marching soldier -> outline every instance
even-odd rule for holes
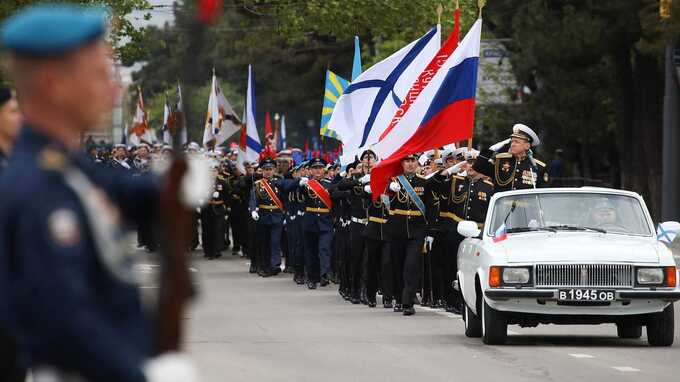
[[[276,162],[270,158],[266,158],[259,163],[262,170],[262,178],[256,181],[250,200],[250,208],[252,219],[256,221],[256,235],[259,242],[259,256],[260,276],[265,277],[278,275],[281,271],[281,250],[280,243],[283,224],[284,205],[282,201],[282,193],[296,186],[300,179],[286,180],[275,174]]]
[[[303,227],[305,239],[305,262],[307,277],[307,285],[309,289],[316,289],[318,284],[325,286],[329,284],[329,275],[331,271],[331,248],[333,228],[331,214],[331,210],[333,206],[329,189],[331,189],[331,182],[324,178],[325,161],[320,158],[314,158],[309,163],[311,179],[301,178],[299,185],[306,187],[305,204],[305,214],[303,218]]]
[[[513,132],[509,138],[493,145],[489,149],[484,151],[475,162],[475,171],[491,178],[497,192],[520,189],[547,187],[549,180],[544,163],[534,158],[531,148],[539,145],[540,141],[536,133],[526,125],[517,124],[513,126]]]
[[[351,246],[349,229],[351,213],[350,190],[343,191],[336,189],[331,192],[333,207],[332,212],[333,230],[333,259],[335,266],[336,279],[338,279],[339,285],[339,293],[345,300],[350,301],[351,297],[351,264],[350,260],[351,256],[350,249]],[[351,177],[356,165],[355,161],[347,166],[346,171],[341,178]]]
[[[457,314],[461,313],[462,298],[459,292],[453,289],[453,282],[456,278],[457,272],[457,257],[458,247],[464,238],[457,231],[457,223],[463,220],[475,221],[482,229],[490,199],[494,193],[494,185],[474,169],[474,163],[478,158],[476,149],[466,153],[467,162],[460,162],[434,176],[435,181],[439,183],[437,187],[441,196],[448,202],[441,205],[447,207],[441,210],[440,215],[443,219],[443,225],[446,233],[444,237],[445,269],[443,284],[446,310]],[[466,176],[457,175],[461,170],[466,170]]]
[[[423,177],[416,174],[418,164],[416,155],[410,155],[402,159],[403,174],[395,177],[389,185],[390,205],[389,216],[386,226],[386,230],[391,240],[391,253],[394,272],[397,283],[394,290],[396,302],[394,308],[395,312],[403,311],[404,316],[409,316],[415,314],[414,304],[420,280],[421,266],[421,257],[425,234],[427,208],[422,198],[431,191],[430,183]]]
[[[130,258],[123,253],[120,241],[125,220],[147,222],[158,208],[160,181],[154,177],[137,177],[95,164],[81,152],[80,138],[113,109],[118,88],[110,74],[110,46],[104,42],[107,15],[104,11],[67,5],[37,5],[15,15],[2,25],[1,43],[10,51],[9,66],[26,121],[14,146],[8,167],[0,178],[0,303],[0,325],[11,328],[18,338],[35,380],[123,382],[196,381],[197,377],[188,360],[177,353],[151,359],[151,331],[132,272]]]
[[[364,185],[360,180],[371,170],[368,164],[365,168],[363,163],[359,163],[354,170],[350,177],[345,179],[339,183],[338,189],[342,191],[347,190],[350,194],[350,218],[349,229],[350,251],[350,301],[354,304],[359,304],[361,301],[361,291],[364,272],[364,261],[365,245],[364,232],[368,223],[368,209],[370,201],[364,192]],[[362,162],[368,156],[376,156],[371,150],[366,150],[361,155]],[[371,305],[375,306],[375,302]]]
[[[218,169],[214,168],[215,181],[213,193],[207,203],[201,210],[201,217],[202,237],[204,256],[209,260],[213,260],[222,256],[221,251],[224,247],[224,232],[225,218],[227,211],[228,193],[225,186],[225,180],[218,176]]]
[[[304,268],[304,239],[302,227],[302,219],[304,215],[304,204],[305,196],[302,189],[298,187],[288,191],[286,202],[286,225],[288,244],[288,253],[287,266],[293,270],[294,275],[293,279],[296,284],[301,285],[305,283]],[[301,177],[301,172],[302,164],[294,167],[291,175],[293,179],[297,179]]]
[[[114,168],[118,168],[126,170],[131,170],[132,168],[127,159],[127,147],[123,144],[115,144],[114,147],[111,160],[109,161],[109,165]]]

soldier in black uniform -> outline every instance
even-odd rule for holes
[[[302,219],[304,215],[304,190],[298,187],[287,192],[287,197],[285,201],[286,207],[286,225],[288,250],[287,267],[293,271],[294,275],[293,279],[296,284],[301,285],[305,283],[304,268],[304,237],[302,227]],[[289,176],[293,179],[297,179],[301,177],[302,164],[295,166]]]
[[[339,294],[348,302],[351,298],[351,275],[350,248],[351,248],[349,227],[351,214],[350,190],[341,191],[337,189],[331,192],[333,203],[332,217],[333,225],[333,260],[339,284]],[[340,178],[344,179],[351,176],[355,168],[357,163],[356,162],[349,164],[346,168],[346,173]]]
[[[359,163],[355,168],[351,176],[345,179],[339,183],[338,189],[349,191],[350,211],[349,236],[350,244],[350,254],[349,258],[350,264],[350,301],[354,304],[359,304],[361,301],[361,294],[362,282],[364,274],[364,261],[365,245],[364,232],[368,223],[368,209],[371,202],[364,191],[364,185],[366,182],[364,177],[370,170],[370,166],[365,170],[364,163]],[[362,161],[367,156],[376,156],[371,150],[366,150],[361,156]],[[369,305],[375,306],[375,301],[371,305],[369,300]]]
[[[393,179],[389,186],[390,207],[386,230],[391,242],[391,253],[396,282],[394,291],[396,302],[394,311],[402,311],[407,316],[415,314],[414,304],[419,286],[421,269],[421,258],[425,234],[427,208],[424,204],[423,197],[431,191],[430,182],[423,177],[416,174],[418,163],[415,154],[402,159],[403,174]]]
[[[127,154],[127,147],[123,144],[116,144],[114,146],[111,158],[108,163],[110,167],[123,169],[124,170],[130,170],[133,168],[128,161]]]
[[[444,290],[444,297],[447,311],[460,314],[462,306],[462,297],[459,292],[453,289],[453,282],[456,278],[457,272],[457,257],[458,247],[464,238],[457,231],[457,223],[464,220],[476,221],[481,230],[488,208],[489,202],[494,193],[494,186],[492,182],[485,180],[483,175],[475,171],[473,167],[478,155],[475,149],[466,152],[467,162],[462,162],[436,175],[434,179],[438,183],[439,193],[448,202],[442,205],[447,207],[440,212],[444,222],[443,226],[446,232],[444,246],[446,255],[445,262],[445,269],[443,286]],[[458,175],[459,170],[467,170],[465,176]]]
[[[228,194],[225,188],[225,180],[218,175],[218,169],[214,168],[214,173],[216,177],[214,187],[214,191],[211,198],[201,210],[201,218],[202,236],[204,256],[208,259],[211,260],[222,256],[221,252],[224,242],[224,232],[225,218],[227,211]]]
[[[394,273],[392,267],[390,248],[390,241],[386,235],[385,228],[389,215],[389,209],[385,202],[386,195],[381,195],[381,198],[375,201],[371,201],[368,210],[368,223],[364,232],[366,251],[366,283],[368,306],[373,308],[376,304],[376,296],[378,289],[378,282],[380,279],[380,289],[382,293],[382,299],[383,307],[387,309],[393,309],[393,297]],[[370,185],[364,185],[364,193],[370,198],[371,194]]]
[[[534,131],[524,124],[515,124],[513,128],[513,132],[509,138],[492,146],[481,154],[475,164],[475,171],[491,178],[497,192],[520,189],[547,187],[549,180],[544,163],[534,158],[531,148],[540,144],[540,140]]]

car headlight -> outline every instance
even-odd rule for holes
[[[664,283],[665,274],[663,268],[637,268],[637,283],[643,285],[660,285]]]
[[[526,284],[531,280],[529,268],[519,267],[507,267],[503,269],[502,279],[504,284]]]

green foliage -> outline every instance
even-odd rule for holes
[[[61,2],[66,2],[93,5],[103,5],[109,8],[111,17],[112,31],[111,40],[120,58],[125,62],[133,62],[143,56],[143,52],[140,46],[144,39],[145,33],[144,29],[135,28],[130,20],[127,16],[136,10],[150,10],[150,5],[148,0],[61,0]],[[54,3],[54,1],[36,0],[2,0],[0,3],[0,22],[26,6],[39,3]],[[145,17],[151,17],[148,13]]]

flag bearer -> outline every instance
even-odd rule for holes
[[[394,290],[396,302],[394,311],[402,311],[407,317],[416,313],[413,306],[419,286],[421,270],[421,257],[425,235],[427,207],[423,199],[425,195],[431,191],[430,182],[423,177],[416,174],[418,164],[416,155],[410,155],[403,158],[401,162],[403,173],[393,179],[389,186],[390,207],[388,220],[385,227],[387,233],[391,241],[391,253],[394,272],[397,282]]]

